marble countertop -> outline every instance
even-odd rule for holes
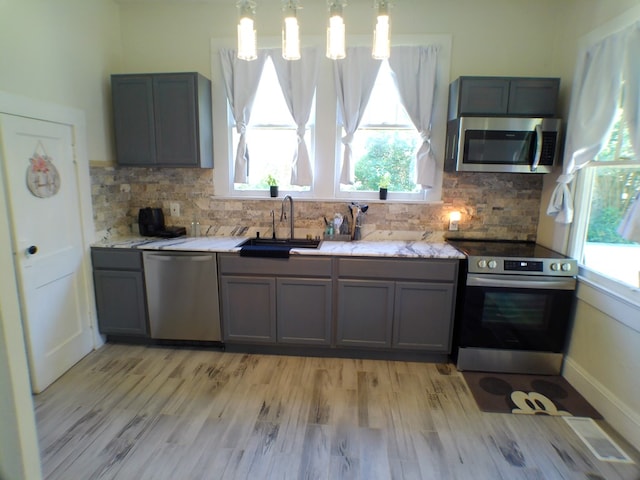
[[[445,242],[437,243],[418,241],[361,241],[345,242],[324,240],[317,249],[298,248],[290,250],[290,255],[329,256],[362,256],[385,257],[420,258],[460,259],[465,258],[464,254]],[[115,248],[134,248],[146,250],[191,251],[227,252],[232,253],[240,251],[239,244],[248,237],[181,237],[169,239],[161,239],[145,237],[135,237],[103,240],[93,244],[94,247]]]

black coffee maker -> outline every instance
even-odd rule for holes
[[[164,214],[161,208],[153,208],[148,207],[139,209],[138,222],[140,235],[146,236],[172,238],[186,235],[186,230],[184,227],[168,226],[170,227],[165,226]]]

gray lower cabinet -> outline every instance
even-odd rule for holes
[[[338,280],[338,315],[336,344],[341,346],[366,347],[391,347],[394,297],[394,282],[390,281],[362,280],[346,280]]]
[[[287,277],[277,279],[277,343],[309,344],[320,345],[331,345],[332,293],[332,279],[327,279]]]
[[[95,295],[99,330],[102,334],[130,336],[147,336],[148,332],[144,276],[141,252],[134,250],[99,248],[93,248],[91,252],[92,256]]]
[[[265,343],[276,343],[276,303],[275,299],[276,283],[274,277],[230,276],[222,275],[220,279],[220,287],[224,334],[225,341],[233,341]]]
[[[458,262],[454,260],[348,258],[339,258],[338,263],[338,299],[336,336],[336,344],[341,346],[364,347],[379,347],[427,351],[437,353],[450,353],[451,345]]]
[[[453,306],[455,289],[453,284],[426,283],[420,282],[397,282],[395,286],[394,322],[392,346],[395,348],[418,349],[448,353],[450,349],[451,343]]]
[[[244,257],[234,254],[219,254],[221,307],[225,342],[273,344],[300,344],[331,345],[332,294],[331,258],[302,258],[293,256],[288,259],[254,258]]]

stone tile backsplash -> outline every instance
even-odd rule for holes
[[[272,236],[270,210],[275,210],[277,237],[288,237],[288,224],[279,222],[282,198],[271,199],[265,191],[265,199],[221,199],[213,196],[212,170],[192,169],[106,167],[92,166],[91,171],[93,211],[97,238],[106,238],[137,233],[137,214],[139,209],[146,206],[163,208],[167,225],[186,226],[188,231],[192,220],[200,221],[202,234],[225,236],[237,234]],[[362,240],[380,240],[384,239],[442,241],[447,236],[528,240],[535,240],[542,187],[542,175],[477,173],[450,173],[444,172],[442,203],[434,204],[371,201],[365,217],[362,232]],[[349,216],[348,201],[314,201],[298,199],[294,196],[296,237],[322,235],[324,228],[323,215],[330,219],[337,213]],[[448,232],[449,212],[459,210],[462,214],[458,232]],[[177,202],[180,207],[180,216],[170,216],[170,202]]]

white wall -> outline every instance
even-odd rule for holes
[[[118,6],[111,0],[0,0],[0,90],[73,107],[84,111],[87,119],[89,154],[90,160],[107,160],[113,158],[109,116],[110,112],[109,73],[120,68],[121,50]]]
[[[0,0],[0,91],[71,106],[85,111],[88,127],[89,158],[99,160],[112,158],[108,111],[108,74],[120,67],[121,50],[118,6],[110,0]],[[34,479],[40,478],[39,456],[15,278],[13,273],[13,259],[10,246],[10,226],[7,214],[3,181],[0,177],[0,269],[3,273],[0,278],[0,476],[3,480]],[[0,101],[0,112],[7,105]]]
[[[563,374],[603,415],[610,424],[637,448],[640,449],[640,382],[636,371],[640,361],[640,328],[637,320],[640,316],[640,305],[634,305],[614,294],[581,278],[578,287],[578,297],[569,346]],[[589,43],[640,19],[640,1],[603,2],[595,0],[583,0],[583,8],[574,9],[573,21],[561,30],[558,44],[563,53],[558,58],[573,68],[575,64],[580,45]],[[565,253],[571,227],[558,224],[545,214],[548,201],[555,186],[556,174],[545,177],[537,241]],[[568,108],[566,104],[564,117],[568,118]]]

